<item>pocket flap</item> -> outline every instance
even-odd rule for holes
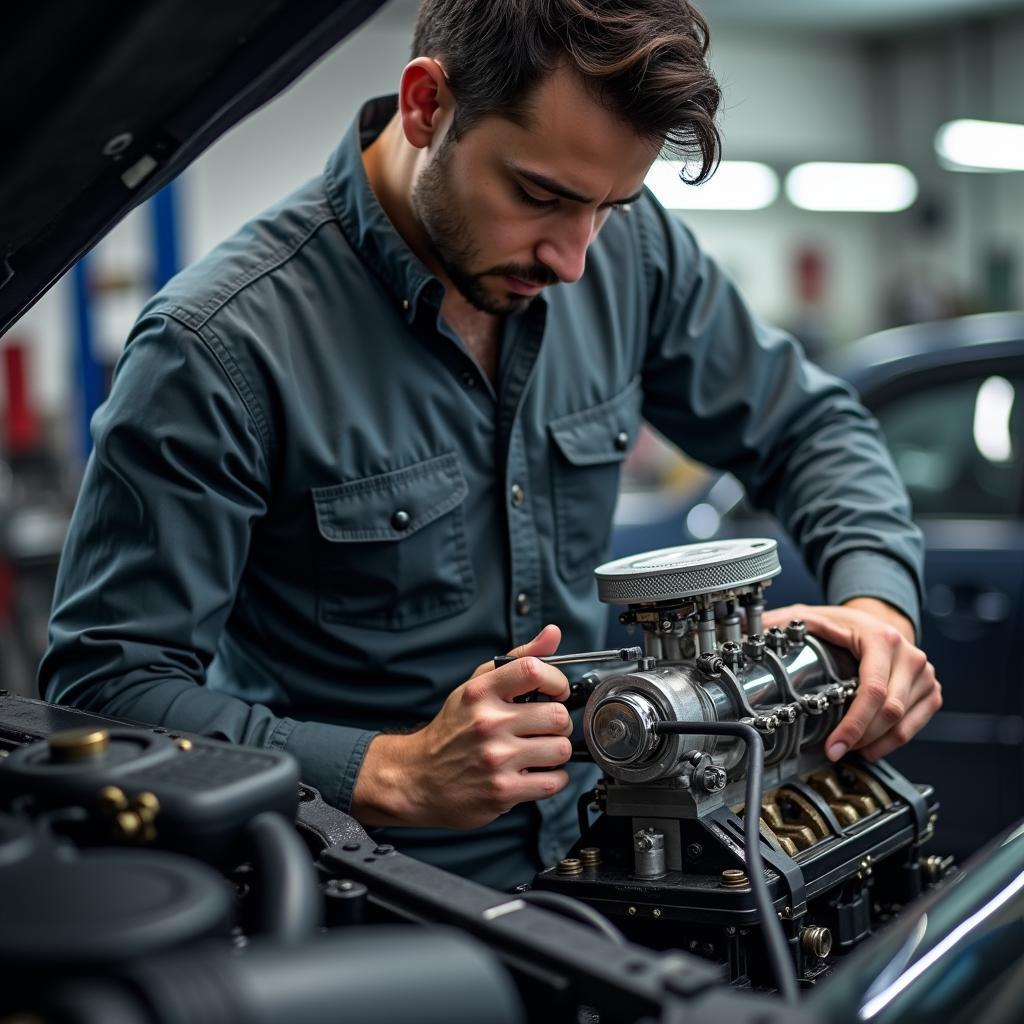
[[[313,488],[312,493],[319,532],[328,541],[346,543],[366,541],[396,541],[409,536],[459,505],[467,495],[468,488],[456,455],[449,453],[405,468],[328,487]]]
[[[587,409],[561,417],[549,423],[548,428],[559,449],[568,461],[574,465],[585,466],[624,460],[635,440],[639,425],[643,395],[638,376],[624,390],[605,402]]]

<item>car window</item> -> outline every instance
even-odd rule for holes
[[[934,384],[889,400],[875,410],[892,452],[898,470],[908,488],[916,516],[1004,517],[1015,516],[1021,489],[1021,411],[1024,398],[1024,375],[984,374]]]

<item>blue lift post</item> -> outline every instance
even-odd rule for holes
[[[92,441],[89,426],[93,414],[103,400],[105,387],[104,368],[96,358],[94,351],[94,335],[93,312],[90,291],[90,256],[84,255],[72,268],[73,305],[76,345],[75,372],[78,384],[79,450],[83,464],[87,460],[92,448]]]
[[[76,363],[75,370],[78,387],[80,453],[84,464],[92,450],[90,423],[93,415],[105,397],[105,368],[95,355],[95,329],[89,281],[90,256],[86,255],[77,262],[72,271],[72,283],[76,345]],[[180,257],[176,183],[172,181],[147,202],[154,258],[151,270],[152,292],[159,290],[180,268]]]
[[[152,281],[154,292],[163,287],[180,269],[180,254],[177,182],[171,181],[148,202],[150,216],[155,259],[152,271]]]

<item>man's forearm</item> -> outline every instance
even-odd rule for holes
[[[344,726],[302,721],[275,715],[268,707],[207,689],[188,678],[161,677],[138,670],[105,680],[96,673],[91,681],[84,668],[73,684],[64,684],[60,673],[51,677],[48,698],[92,711],[148,724],[224,739],[236,743],[278,749],[291,753],[299,763],[301,780],[318,789],[327,802],[346,812],[350,811],[352,795],[366,749],[375,733]]]

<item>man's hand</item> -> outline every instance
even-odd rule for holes
[[[508,653],[519,659],[496,670],[490,661],[478,667],[470,679],[452,692],[436,717],[419,731],[404,735],[380,734],[370,742],[353,794],[353,814],[365,825],[437,826],[461,829],[480,827],[521,802],[548,798],[568,785],[568,773],[559,767],[570,758],[572,722],[563,702],[569,697],[569,682],[560,670],[537,659],[555,652],[561,640],[560,629],[549,624],[531,642]],[[555,699],[549,703],[513,704],[513,698],[537,690]]]
[[[871,598],[856,598],[842,606],[814,606],[796,605],[764,613],[764,627],[784,626],[792,619],[803,619],[809,632],[825,640],[849,649],[860,661],[858,690],[847,713],[826,741],[826,755],[835,762],[849,750],[857,749],[870,760],[881,758],[913,737],[942,705],[941,687],[925,654],[915,646],[913,627],[906,618],[885,602]]]

